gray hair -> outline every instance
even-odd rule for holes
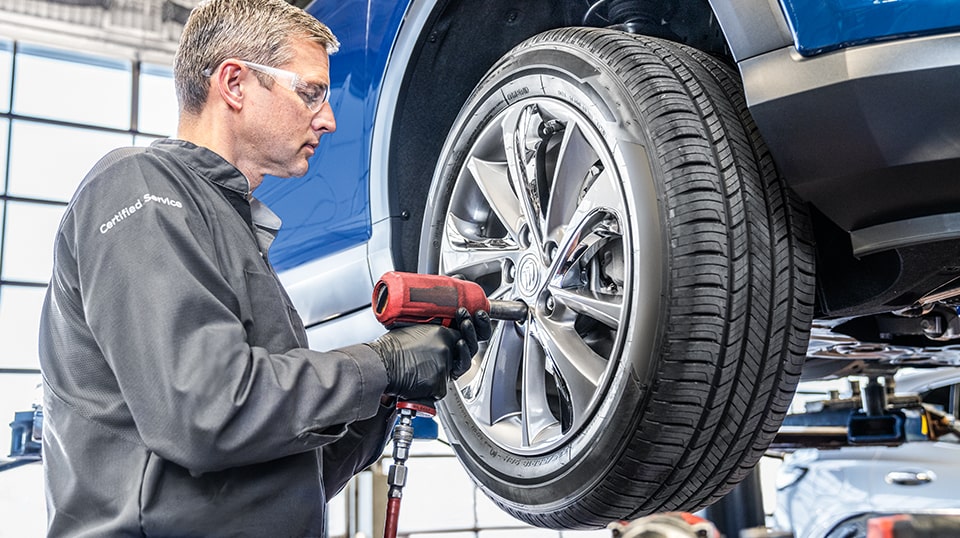
[[[199,114],[208,96],[209,84],[209,72],[230,57],[273,66],[281,66],[293,59],[293,40],[307,39],[324,47],[329,55],[339,50],[339,42],[329,28],[301,9],[281,0],[205,0],[192,10],[183,30],[174,62],[174,79],[181,113]],[[271,87],[273,81],[267,77],[258,77],[267,87]]]

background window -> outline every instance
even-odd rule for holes
[[[54,236],[64,211],[64,206],[12,201],[6,204],[6,229],[3,246],[2,281],[45,283],[50,277],[53,254],[52,250]]]
[[[34,287],[6,285],[0,288],[0,342],[4,343],[0,348],[0,368],[19,369],[39,369],[38,350],[38,337],[37,328],[39,324],[40,310],[46,289],[42,287]],[[9,407],[0,407],[0,424],[9,424],[15,411],[30,409],[31,400],[22,400],[18,402],[0,400],[0,404],[16,404]],[[34,386],[38,380],[34,380],[32,376],[10,376],[0,375],[0,379],[4,379],[21,384],[21,389]],[[0,440],[7,440],[3,445],[9,448],[10,430],[5,428]],[[12,409],[18,406],[25,409]]]
[[[132,76],[130,62],[24,44],[19,50],[16,61],[13,113],[85,124],[125,129],[131,129]]]
[[[140,73],[140,97],[138,101],[138,131],[146,133],[173,135],[176,131],[178,108],[171,68],[150,64],[143,64]]]
[[[9,112],[11,81],[13,50],[12,42],[6,40],[0,39],[0,112]]]
[[[11,132],[9,195],[67,202],[85,175],[100,158],[111,149],[132,144],[132,136],[126,133],[106,132],[30,121],[14,120]]]
[[[0,118],[0,171],[6,170],[8,143],[9,125],[9,120],[5,118]],[[0,194],[5,193],[6,185],[6,181],[0,181]]]

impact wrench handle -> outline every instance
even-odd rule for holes
[[[464,306],[472,315],[479,310],[485,310],[492,319],[515,321],[524,320],[527,315],[527,307],[523,302],[488,300],[483,289],[477,283],[447,276],[409,273],[392,271],[384,274],[374,287],[372,301],[375,314],[379,322],[389,329],[404,324],[437,323],[449,327],[455,318],[457,309]]]
[[[407,469],[405,465],[414,436],[412,423],[415,416],[433,417],[436,411],[432,404],[424,401],[399,401],[397,405],[398,413],[398,420],[393,430],[393,458],[394,462],[389,468],[387,480],[389,488],[385,523],[384,528],[384,538],[396,538],[402,489],[405,485]]]

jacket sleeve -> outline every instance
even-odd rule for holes
[[[115,377],[144,444],[159,455],[198,474],[262,462],[323,446],[355,431],[348,426],[379,415],[381,395],[387,384],[386,373],[376,354],[364,344],[326,353],[300,348],[272,352],[247,344],[247,327],[237,314],[243,298],[228,278],[210,227],[229,225],[215,220],[240,216],[204,212],[206,200],[198,199],[174,181],[159,181],[170,172],[148,159],[124,159],[103,173],[103,181],[88,185],[69,212],[70,226],[63,229],[73,236],[60,238],[75,245],[79,288],[86,320]],[[246,245],[234,245],[228,248],[256,248]],[[145,201],[145,193],[159,198]]]
[[[353,476],[376,462],[382,454],[389,439],[396,416],[395,405],[381,405],[377,414],[372,418],[351,424],[342,438],[323,447],[323,469],[324,485],[327,499],[334,498]]]

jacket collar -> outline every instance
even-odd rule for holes
[[[252,222],[257,241],[263,253],[268,251],[282,224],[281,219],[266,206],[250,194],[248,180],[236,167],[211,150],[183,140],[175,139],[161,139],[153,142],[151,146],[170,152],[174,155],[199,176],[220,187],[240,194],[249,203]]]
[[[213,151],[184,140],[168,138],[154,141],[151,146],[170,152],[192,169],[195,173],[210,182],[222,188],[237,192],[246,197],[250,195],[249,181],[235,166]]]

